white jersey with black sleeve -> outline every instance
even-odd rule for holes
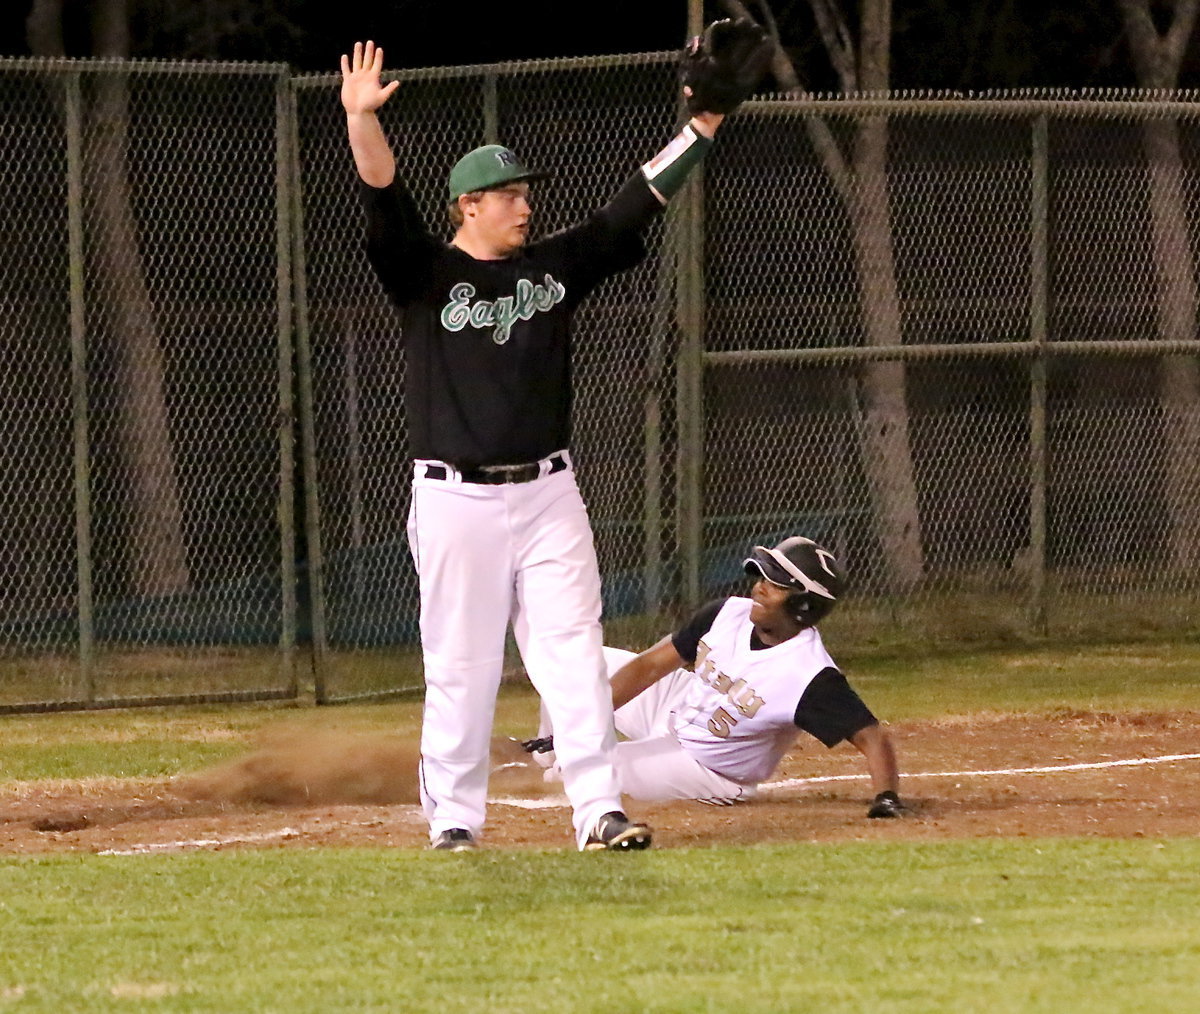
[[[802,729],[830,747],[877,721],[837,669],[816,628],[809,628],[781,643],[769,646],[758,640],[748,616],[753,603],[749,598],[731,597],[703,608],[672,640],[682,659],[693,664],[694,676],[673,709],[672,730],[687,753],[710,770],[741,784],[755,784],[769,777]]]

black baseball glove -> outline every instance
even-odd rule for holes
[[[896,818],[905,816],[910,812],[895,792],[888,790],[876,795],[867,813],[868,818]]]
[[[686,99],[688,114],[695,115],[705,111],[726,114],[732,112],[755,90],[770,64],[773,48],[770,37],[762,27],[748,18],[718,20],[709,25],[702,35],[692,38],[681,55],[681,75],[683,84],[690,92]]]
[[[553,736],[531,739],[520,742],[522,747],[527,753],[546,753],[554,750]]]

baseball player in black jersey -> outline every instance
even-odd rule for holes
[[[503,145],[485,145],[466,154],[449,172],[448,202],[454,238],[446,244],[429,232],[401,179],[377,114],[399,83],[381,84],[382,50],[369,41],[342,58],[342,100],[366,213],[369,261],[402,316],[406,409],[414,471],[407,535],[420,580],[420,620],[426,690],[421,741],[421,795],[434,849],[473,849],[484,826],[493,715],[509,620],[525,666],[558,733],[556,751],[580,849],[638,849],[650,845],[651,830],[624,815],[614,761],[616,740],[602,643],[600,583],[592,535],[573,472],[569,443],[571,319],[580,302],[605,279],[638,263],[646,253],[641,235],[707,151],[724,114],[699,110],[660,154],[636,171],[608,203],[574,227],[531,242],[531,184],[542,178]]]
[[[744,567],[755,579],[750,598],[730,597],[707,603],[678,632],[639,654],[606,647],[617,730],[629,739],[617,745],[617,769],[622,792],[641,800],[693,799],[726,805],[753,797],[758,783],[769,777],[801,730],[830,747],[847,740],[864,755],[875,793],[867,817],[900,817],[906,810],[898,794],[899,773],[891,738],[848,683],[827,652],[815,624],[832,609],[843,592],[846,578],[832,554],[807,538],[795,536],[774,547],[755,547]],[[557,775],[553,760],[552,722],[544,715],[538,738],[523,744]]]

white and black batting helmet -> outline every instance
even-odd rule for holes
[[[757,545],[744,563],[745,572],[754,576],[760,576],[773,584],[792,590],[794,594],[788,600],[788,606],[794,618],[805,626],[814,625],[830,612],[845,590],[847,576],[833,554],[810,539],[800,536],[786,538],[772,549]]]

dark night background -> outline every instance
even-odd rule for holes
[[[674,49],[686,36],[687,0],[572,4],[557,0],[526,0],[516,3],[332,0],[128,0],[132,57],[157,59],[283,61],[305,72],[336,71],[338,56],[357,39],[371,37],[385,47],[389,67],[418,67]],[[910,0],[893,6],[892,87],[897,90],[930,89],[976,90],[1035,87],[1086,88],[1136,86],[1115,0]],[[837,89],[806,0],[772,0],[782,37],[813,92]],[[33,0],[7,0],[0,11],[0,55],[29,55],[24,21]],[[90,56],[90,0],[63,0],[64,39],[67,56]],[[1194,42],[1179,82],[1183,88],[1200,86],[1200,55]],[[710,1],[705,10],[706,21],[724,15],[719,4]],[[1156,3],[1161,28],[1169,17],[1170,3]],[[846,0],[841,6],[852,24],[857,4]]]
[[[270,643],[280,614],[277,549],[279,271],[277,75],[179,75],[141,89],[156,100],[121,133],[102,115],[80,124],[94,199],[83,200],[89,290],[87,327],[94,546],[100,637],[131,641],[153,624],[171,638]],[[322,500],[329,631],[336,643],[381,643],[415,636],[415,585],[394,579],[410,572],[403,536],[403,465],[402,361],[394,353],[395,322],[361,254],[361,221],[335,88],[296,88],[304,241],[319,254],[303,270],[318,383],[326,388],[313,420]],[[61,6],[61,31],[43,32],[36,51],[82,58],[108,52],[145,60],[270,62],[335,78],[340,54],[367,37],[386,47],[388,70],[679,49],[687,36],[687,0],[605,3],[358,0],[38,0],[42,12]],[[0,212],[0,306],[15,307],[5,411],[36,420],[27,440],[0,441],[0,474],[29,477],[30,496],[0,498],[0,529],[23,554],[4,565],[10,603],[35,588],[30,622],[71,625],[77,576],[74,471],[45,461],[71,461],[69,331],[71,259],[63,134],[40,75],[20,71],[5,79],[2,149],[9,172]],[[1020,248],[1032,220],[1022,197],[1031,136],[1021,120],[906,123],[908,204],[898,210],[912,311],[904,321],[914,342],[1016,341],[1029,327],[1031,260]],[[811,344],[858,341],[855,265],[836,193],[800,147],[779,159],[778,129],[746,133],[759,154],[728,169],[755,165],[758,187],[713,203],[705,259],[705,343],[716,350],[776,348],[780,334]],[[1130,88],[1138,86],[1118,0],[895,0],[890,47],[892,89],[918,92]],[[1132,564],[1163,552],[1165,488],[1143,449],[1163,443],[1147,420],[1163,413],[1131,407],[1128,452],[1114,453],[1127,406],[1150,404],[1150,359],[1050,372],[1048,399],[1065,417],[1047,536],[1048,561],[1116,583]],[[982,368],[916,364],[907,375],[913,414],[940,420],[965,404],[962,426],[928,425],[919,452],[939,478],[924,495],[937,519],[928,549],[935,564],[1016,575],[1030,517],[1021,369],[984,359]],[[1053,336],[1073,340],[1154,337],[1154,255],[1139,174],[1140,139],[1127,123],[1077,123],[1070,114],[1050,132],[1066,213],[1052,220]],[[775,476],[776,440],[760,440],[764,404],[779,443],[800,447],[829,423],[853,435],[858,382],[828,370],[796,399],[794,374],[757,366],[724,379],[706,404],[719,411],[712,459],[746,465],[712,480],[705,504],[740,525],[769,503],[802,504],[817,517],[869,500],[868,480],[846,435],[822,482],[793,469],[786,491]],[[622,573],[626,609],[642,602],[641,493],[628,465],[645,454],[641,376],[662,387],[662,447],[681,446],[667,350],[645,355],[643,335],[664,323],[657,262],[617,283],[589,326],[612,320],[623,341],[599,342],[586,365],[592,386],[596,488],[609,489],[605,574]],[[178,621],[145,612],[162,587],[134,554],[154,500],[129,496],[138,483],[122,436],[128,333],[170,351],[161,381],[184,514],[167,536],[184,545],[189,579],[202,593]],[[563,155],[565,177],[602,157],[612,182],[634,167],[620,130],[566,147],[562,126],[594,121],[572,108],[581,72],[510,80],[541,108],[514,136]],[[462,99],[439,82],[394,112],[394,124],[429,129],[413,142],[440,195],[441,174],[478,135],[480,123],[448,124],[428,112]],[[839,89],[808,0],[770,0],[782,41],[810,92]],[[0,56],[30,56],[27,18],[36,0],[0,0]],[[345,466],[350,438],[347,335],[353,335],[356,460],[378,484],[365,499]],[[298,596],[307,602],[304,476],[296,481]],[[557,221],[589,211],[598,191],[560,184]],[[881,559],[868,510],[850,536],[861,559]],[[123,15],[110,24],[112,48],[97,47],[92,20],[99,11]],[[1200,88],[1195,32],[1178,84]],[[108,115],[105,90],[90,85],[82,111]],[[663,469],[667,518],[679,486],[670,461]],[[631,133],[669,125],[670,108],[638,122]],[[860,0],[838,0],[853,35]],[[1153,0],[1160,32],[1176,4]],[[944,206],[938,187],[927,167],[947,166]],[[751,533],[729,528],[719,543],[740,546]],[[705,21],[723,15],[722,3],[707,0]],[[1188,131],[1187,165],[1195,164],[1195,131]],[[667,529],[658,564],[673,551]],[[39,398],[64,398],[48,413]],[[656,90],[670,78],[655,66]]]

